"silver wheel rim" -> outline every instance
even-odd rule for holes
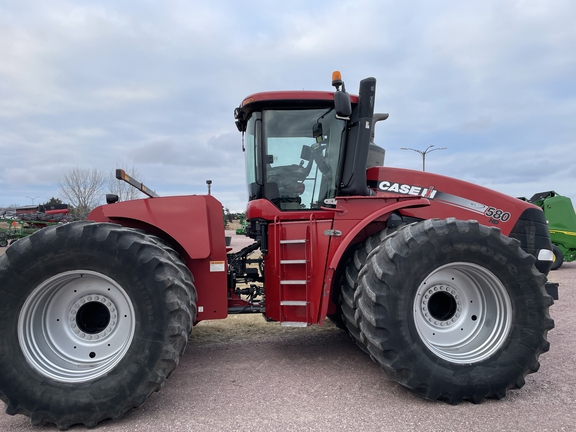
[[[39,373],[54,380],[64,382],[83,382],[95,379],[109,372],[124,357],[133,339],[135,328],[135,319],[133,305],[128,295],[120,285],[105,275],[91,271],[77,270],[58,274],[43,282],[28,297],[20,313],[18,325],[19,342],[26,359]]]
[[[499,349],[506,340],[511,327],[512,309],[510,298],[504,286],[496,276],[484,267],[471,263],[457,262],[442,266],[430,274],[418,288],[413,304],[415,325],[421,339],[429,350],[443,359],[453,363],[468,364],[479,362],[487,358]]]

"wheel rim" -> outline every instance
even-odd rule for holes
[[[477,363],[487,358],[499,349],[506,340],[511,327],[512,315],[511,301],[505,287],[497,277],[484,267],[471,263],[458,262],[445,265],[432,272],[418,288],[414,301],[414,322],[420,338],[433,353],[447,361],[455,363]]]
[[[133,339],[135,328],[134,308],[129,297],[122,287],[110,278],[100,273],[89,271],[79,270],[61,273],[43,282],[28,297],[20,313],[18,327],[19,342],[26,359],[38,372],[45,376],[61,382],[82,382],[92,380],[109,372],[125,355]]]

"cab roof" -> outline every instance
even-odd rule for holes
[[[308,105],[314,105],[315,101],[323,105],[334,101],[334,92],[324,91],[302,91],[277,91],[261,92],[253,94],[245,98],[240,105],[240,108],[245,108],[246,106],[254,103],[258,105],[266,105],[268,104],[275,105],[282,102],[286,102],[291,105],[297,104]],[[350,95],[351,102],[353,105],[358,103],[358,96],[354,95]]]

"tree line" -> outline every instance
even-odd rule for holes
[[[143,197],[143,194],[125,182],[116,179],[115,172],[111,175],[97,169],[87,169],[76,167],[71,169],[61,177],[58,181],[61,193],[61,198],[69,204],[71,213],[77,216],[82,216],[86,215],[94,208],[103,202],[105,194],[113,194],[118,195],[120,201],[132,200]],[[127,171],[127,174],[135,178],[139,178],[140,174],[134,167]]]

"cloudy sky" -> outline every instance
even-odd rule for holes
[[[386,165],[421,170],[421,156],[400,147],[424,149],[431,145],[448,149],[428,154],[427,170],[477,183],[514,196],[527,196],[549,189],[576,199],[576,2],[569,0],[398,1],[378,0],[205,1],[185,0],[95,1],[69,0],[4,0],[0,5],[0,206],[37,204],[62,195],[56,181],[71,168],[95,168],[111,175],[116,167],[136,168],[145,183],[161,195],[206,193],[205,179],[213,179],[212,193],[230,210],[243,211],[246,201],[241,136],[234,127],[233,110],[245,96],[258,91],[293,89],[331,90],[331,71],[340,69],[349,92],[356,93],[360,79],[371,76],[378,78],[376,112],[390,112],[390,118],[376,127],[376,142],[386,149]]]

